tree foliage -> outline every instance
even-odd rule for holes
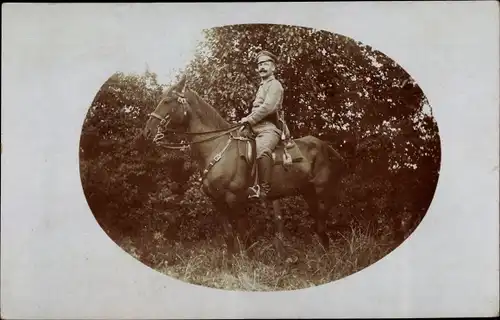
[[[327,140],[349,159],[351,166],[344,179],[339,202],[331,213],[332,231],[338,223],[370,225],[379,233],[394,234],[402,220],[409,219],[415,224],[423,217],[432,199],[438,178],[440,161],[440,144],[437,126],[423,92],[413,80],[395,61],[370,47],[347,37],[320,30],[292,26],[255,24],[224,26],[203,31],[205,39],[199,46],[185,72],[188,76],[188,84],[230,121],[235,122],[248,113],[260,81],[256,72],[255,55],[261,49],[269,50],[279,56],[277,76],[285,88],[284,114],[293,136],[298,137],[310,134]],[[143,126],[166,84],[159,84],[155,73],[147,71],[143,74],[115,74],[102,86],[90,108],[82,131],[81,150],[82,181],[88,202],[99,223],[116,239],[123,235],[162,233],[177,239],[205,239],[215,237],[221,229],[215,219],[215,213],[199,188],[198,169],[188,153],[143,147],[134,143],[136,135]],[[283,202],[287,213],[287,229],[307,233],[308,219],[304,203],[299,199],[292,198]],[[269,233],[272,226],[269,213],[253,209],[247,217],[255,235]]]

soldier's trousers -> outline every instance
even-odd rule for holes
[[[281,137],[281,132],[273,123],[269,122],[264,122],[258,124],[252,128],[256,135],[256,155],[258,159],[264,156],[269,156],[272,160],[272,152],[276,146],[279,142]]]

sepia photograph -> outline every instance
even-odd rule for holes
[[[81,132],[80,149],[81,180],[88,205],[98,223],[110,238],[124,250],[147,266],[176,279],[201,286],[238,291],[275,291],[303,289],[328,283],[353,274],[375,263],[400,245],[419,225],[431,204],[439,177],[441,155],[439,130],[426,95],[412,77],[395,61],[378,50],[344,35],[299,26],[270,24],[238,24],[201,30],[186,64],[171,70],[159,70],[146,63],[143,72],[132,73],[116,70],[101,87],[90,106]]]
[[[238,3],[6,4],[2,6],[2,170],[0,243],[0,319],[21,319],[392,318],[489,317],[499,314],[499,107],[499,14],[497,2],[374,2]]]

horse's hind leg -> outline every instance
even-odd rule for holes
[[[326,226],[328,214],[331,207],[330,202],[325,196],[318,196],[318,206],[316,222],[316,231],[325,250],[328,250],[330,246],[330,241],[328,236],[326,232]]]
[[[281,213],[281,208],[279,200],[276,200],[272,201],[274,217],[275,219],[275,227],[276,225],[274,244],[280,258],[285,258],[286,256],[286,251],[284,247],[283,241],[284,235],[284,224]]]
[[[329,239],[326,233],[326,219],[329,209],[329,207],[325,201],[325,197],[321,197],[316,194],[314,190],[307,190],[303,195],[304,199],[308,205],[310,213],[314,220],[314,224],[316,233],[321,243],[325,249],[329,249]]]
[[[318,204],[316,195],[314,191],[314,189],[308,189],[304,191],[303,196],[303,197],[306,202],[308,206],[310,216],[313,218],[314,222],[314,227],[316,231],[318,229],[317,225],[318,221]]]

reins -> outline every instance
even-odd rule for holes
[[[160,141],[165,137],[164,133],[160,131],[160,126],[157,127],[157,133],[152,141],[159,146],[174,150],[184,150],[190,146],[190,145],[202,143],[214,140],[219,138],[238,129],[243,126],[240,124],[236,124],[226,129],[220,129],[211,131],[201,132],[189,132],[181,131],[165,128],[164,131],[177,134],[184,135],[201,135],[219,133],[219,134],[208,138],[193,142],[177,143],[161,143]],[[153,112],[149,115],[161,120],[161,124],[165,123],[165,121],[168,126],[169,121]]]
[[[165,128],[164,131],[177,134],[194,135],[202,135],[215,133],[219,133],[223,132],[226,133],[231,131],[242,126],[242,124],[236,124],[226,129],[221,129],[209,131],[201,132],[189,132],[176,130]],[[153,112],[149,115],[159,119],[163,123],[167,120],[156,114],[156,113]]]
[[[193,142],[177,143],[163,143],[159,141],[164,138],[164,134],[158,129],[158,132],[153,141],[159,146],[164,147],[168,149],[179,150],[183,150],[191,145],[198,144],[214,140],[219,138],[238,129],[242,125],[238,125],[225,130],[218,130],[215,132],[206,132],[209,133],[220,133],[220,134],[204,139],[197,141]],[[189,132],[175,132],[178,133],[187,133]],[[195,132],[190,134],[196,134]]]

